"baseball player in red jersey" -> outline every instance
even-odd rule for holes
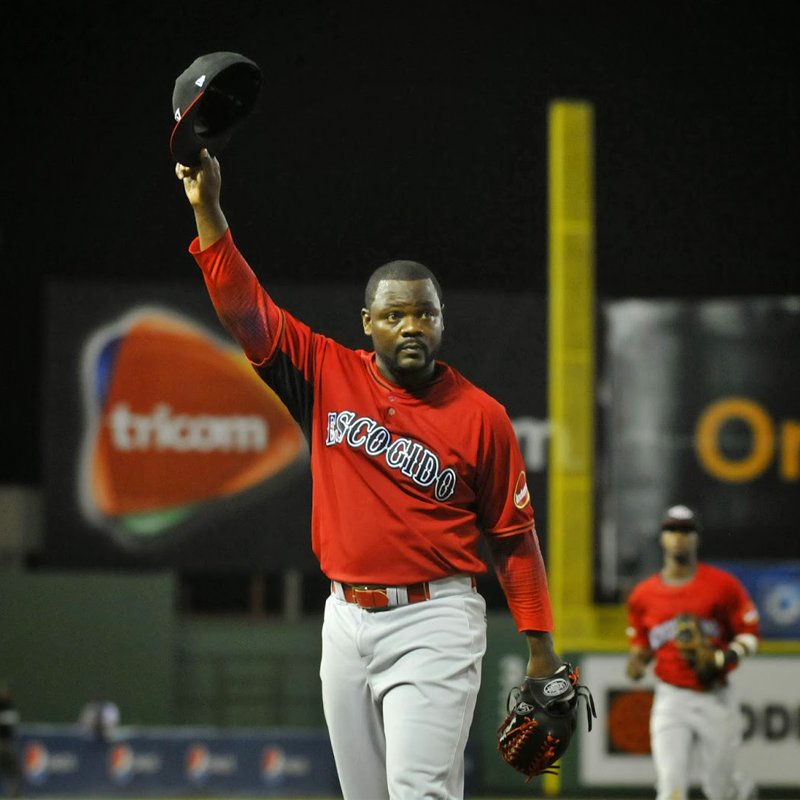
[[[660,543],[663,551],[663,570],[637,584],[628,597],[628,637],[631,648],[626,672],[633,681],[644,676],[647,664],[653,659],[656,687],[650,722],[651,747],[657,778],[657,800],[684,800],[688,795],[692,757],[699,759],[702,789],[708,800],[744,800],[755,797],[755,786],[738,771],[737,758],[742,732],[742,719],[727,676],[743,658],[756,652],[759,638],[759,615],[742,582],[726,571],[697,561],[699,526],[696,513],[683,504],[668,508],[661,523]],[[688,657],[681,643],[681,629],[688,616],[697,620],[707,656],[701,668],[696,656]]]
[[[354,800],[463,798],[464,753],[478,693],[486,638],[485,601],[475,589],[475,576],[487,570],[477,551],[481,536],[486,537],[496,571],[518,629],[526,635],[529,655],[526,674],[542,678],[565,670],[553,647],[551,606],[522,456],[504,407],[436,357],[444,329],[441,287],[429,269],[415,262],[399,261],[380,266],[368,280],[360,319],[374,351],[351,350],[318,333],[275,304],[237,248],[219,203],[221,180],[219,162],[203,150],[199,167],[175,166],[194,213],[198,236],[190,246],[222,324],[239,344],[259,375],[280,397],[304,431],[310,445],[312,481],[312,548],[332,586],[323,617],[321,675],[324,710],[343,795]]]

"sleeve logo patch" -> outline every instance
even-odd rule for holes
[[[525,472],[523,470],[516,481],[513,496],[514,503],[517,508],[522,509],[526,507],[530,502],[530,497],[527,485]]]

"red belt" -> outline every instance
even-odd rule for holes
[[[473,592],[477,584],[475,576],[462,576],[447,577],[430,582],[423,582],[402,586],[384,586],[353,584],[347,584],[336,581],[331,581],[331,592],[338,597],[363,609],[375,610],[422,602],[436,597],[465,591],[463,579],[468,577]]]
[[[345,601],[366,609],[375,609],[388,607],[390,603],[388,589],[393,587],[361,586],[341,583]],[[430,599],[429,587],[427,582],[423,582],[405,586],[408,604],[425,601]]]

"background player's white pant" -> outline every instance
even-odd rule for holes
[[[742,734],[742,720],[736,699],[729,687],[706,692],[699,692],[657,681],[650,723],[651,746],[657,777],[657,800],[685,800],[687,797],[693,762],[699,763],[703,793],[710,800],[747,800],[753,796],[754,784],[737,771],[737,761]]]
[[[449,595],[447,582],[437,582],[437,594],[429,601],[378,611],[368,611],[331,596],[326,603],[322,635],[321,682],[324,709],[342,791],[346,800],[460,800],[464,790],[464,753],[480,684],[481,665],[486,646],[486,607],[484,599],[472,589],[468,578],[452,579]]]

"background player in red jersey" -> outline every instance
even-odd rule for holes
[[[485,600],[476,592],[474,576],[487,571],[478,549],[484,536],[517,627],[527,636],[529,677],[566,676],[568,668],[553,650],[551,605],[522,458],[512,426],[502,405],[437,358],[444,329],[442,291],[432,272],[417,262],[395,261],[378,268],[367,281],[361,317],[364,333],[372,339],[373,351],[353,350],[319,334],[274,302],[236,247],[219,202],[221,175],[219,161],[203,150],[198,167],[175,166],[194,213],[198,236],[190,246],[221,322],[239,344],[259,375],[279,396],[304,431],[310,445],[312,481],[312,548],[332,586],[323,621],[321,675],[324,711],[344,797],[365,800],[463,797],[465,749],[477,697],[486,642]]]
[[[744,657],[757,652],[760,617],[742,582],[730,573],[698,561],[699,526],[696,513],[683,504],[668,508],[661,523],[660,543],[664,554],[661,571],[635,585],[628,599],[628,635],[630,646],[627,674],[633,681],[641,678],[653,658],[656,687],[650,722],[651,747],[657,776],[657,800],[685,800],[689,787],[691,757],[700,758],[702,789],[709,800],[745,800],[756,796],[753,783],[737,770],[737,756],[743,728],[738,706],[727,677]],[[690,633],[696,619],[698,633]]]

